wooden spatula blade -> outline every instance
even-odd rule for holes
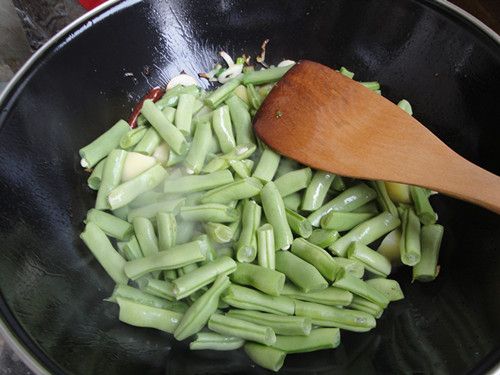
[[[350,177],[400,182],[427,187],[500,211],[500,178],[470,163],[454,152],[415,119],[383,97],[324,65],[309,61],[300,61],[274,87],[257,113],[254,122],[255,131],[264,142],[280,153],[312,167]],[[497,208],[484,202],[487,196],[497,200]],[[462,185],[466,182],[474,187],[457,189],[457,185]],[[483,185],[482,192],[478,192],[478,184]]]

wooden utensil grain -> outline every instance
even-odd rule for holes
[[[468,161],[453,151],[419,122],[390,101],[328,67],[311,61],[300,61],[273,88],[256,115],[254,122],[255,129],[260,138],[279,153],[312,167],[341,175],[365,179],[391,181],[426,187],[479,205],[500,214],[500,178]]]

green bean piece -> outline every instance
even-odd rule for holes
[[[175,199],[168,198],[167,200],[163,200],[152,203],[141,207],[135,208],[130,210],[127,216],[127,220],[130,222],[137,217],[144,217],[152,220],[160,213],[170,213],[175,215],[180,212],[181,207],[183,207],[186,203],[186,198],[173,198]]]
[[[218,171],[204,175],[198,175],[184,176],[171,181],[167,180],[164,187],[164,192],[173,194],[199,192],[211,189],[220,186],[228,184],[234,181],[233,177],[230,171],[226,170]]]
[[[294,315],[294,304],[293,300],[287,297],[279,296],[271,296],[252,289],[232,284],[223,297],[224,302],[225,302],[231,306],[241,309],[262,311],[280,315]]]
[[[386,308],[389,302],[389,300],[385,295],[381,293],[376,289],[362,280],[355,277],[344,271],[341,271],[335,282],[334,281],[333,286],[341,289],[349,291],[354,294],[362,297],[384,308]]]
[[[231,281],[240,285],[251,286],[271,296],[279,296],[284,285],[285,281],[285,276],[283,273],[257,265],[245,263],[238,263],[235,271],[230,276]]]
[[[278,168],[275,175],[275,178],[278,178],[288,173],[298,169],[302,166],[296,161],[292,159],[286,158],[281,158]]]
[[[201,123],[197,125],[194,133],[194,137],[192,143],[185,160],[186,170],[191,174],[199,174],[203,168],[208,152],[210,145],[210,140],[212,136],[211,125],[207,122],[205,123]]]
[[[275,269],[275,244],[273,226],[269,224],[265,224],[257,229],[256,233],[257,239],[257,261],[260,266],[273,270]]]
[[[363,263],[360,262],[354,259],[350,259],[339,257],[335,257],[332,259],[348,273],[354,277],[361,279],[363,277],[365,269]]]
[[[395,280],[383,278],[375,278],[366,281],[367,285],[368,284],[383,294],[391,301],[396,301],[401,300],[405,297],[398,282]]]
[[[226,100],[226,104],[228,105],[232,123],[234,127],[236,139],[236,143],[238,144],[255,143],[255,138],[253,134],[250,114],[249,114],[247,105],[236,95],[233,95]]]
[[[340,289],[333,287],[329,287],[325,289],[319,291],[306,293],[303,292],[292,284],[286,282],[281,294],[284,296],[287,296],[294,299],[318,303],[323,305],[336,306],[347,306],[352,302],[353,296],[351,292]]]
[[[247,90],[247,96],[250,103],[253,109],[258,110],[260,106],[262,103],[263,99],[259,92],[256,89],[253,84],[249,84],[246,86]]]
[[[238,213],[235,209],[228,206],[216,203],[209,203],[195,206],[186,206],[181,208],[180,214],[181,218],[185,221],[193,221],[210,222],[223,223],[236,221],[239,217]]]
[[[287,221],[292,231],[299,236],[307,238],[312,234],[312,227],[310,223],[307,219],[296,212],[287,208],[285,208],[286,215]]]
[[[219,142],[220,147],[223,153],[228,153],[232,151],[236,145],[236,143],[233,132],[231,120],[227,104],[214,110],[213,114],[212,123],[213,129],[216,136]]]
[[[410,194],[415,207],[415,211],[421,223],[425,225],[435,224],[438,218],[429,201],[430,191],[427,189],[415,186],[410,186]]]
[[[80,237],[110,277],[118,284],[127,284],[128,278],[124,272],[124,266],[126,262],[123,258],[113,247],[105,233],[95,224],[91,222],[88,222],[85,227],[84,231],[80,235]]]
[[[276,334],[287,335],[308,335],[311,331],[312,326],[310,319],[306,317],[288,316],[278,315],[256,311],[238,310],[233,309],[228,311],[226,315],[230,317],[239,319],[259,325],[272,328]]]
[[[328,284],[319,271],[312,265],[292,253],[285,251],[278,251],[276,254],[276,270],[285,274],[287,278],[291,281],[303,291],[307,293],[308,292],[321,290],[327,288]]]
[[[331,245],[328,249],[336,255],[343,257],[346,255],[349,245],[353,242],[359,242],[366,245],[371,243],[399,226],[401,222],[398,217],[393,216],[388,212],[384,212],[362,223],[355,227]]]
[[[241,262],[250,262],[254,260],[257,254],[256,231],[260,224],[262,208],[252,200],[246,200],[243,205],[241,220],[242,224],[241,232],[236,246],[237,256],[237,260]]]
[[[234,232],[232,228],[226,225],[219,223],[215,223],[209,222],[204,224],[205,231],[208,235],[212,241],[222,244],[230,242],[233,238]]]
[[[193,122],[195,126],[198,124],[202,123],[211,122],[213,116],[213,112],[209,107],[205,106],[193,116]]]
[[[177,271],[175,270],[167,270],[163,271],[163,277],[165,281],[171,281],[177,278]]]
[[[154,189],[157,186],[166,178],[167,174],[166,170],[161,165],[156,165],[130,180],[119,185],[108,194],[108,203],[113,210],[124,206],[146,191]]]
[[[275,184],[271,181],[264,186],[261,192],[261,199],[265,215],[269,223],[273,226],[274,232],[276,250],[280,249],[285,250],[289,248],[293,240],[293,235],[287,220],[286,213],[283,200]]]
[[[308,302],[299,301],[295,301],[295,314],[298,316],[310,317],[313,324],[325,327],[334,327],[356,332],[367,332],[376,326],[376,322],[373,316],[365,312],[352,310]]]
[[[161,109],[162,112],[169,122],[174,123],[176,114],[176,109],[172,107],[165,107]],[[155,104],[158,108],[157,102]]]
[[[214,110],[216,108],[228,98],[233,91],[239,86],[242,81],[242,77],[238,76],[225,83],[209,94],[205,99],[205,104]]]
[[[293,193],[283,198],[283,201],[286,208],[291,210],[293,211],[297,211],[299,210],[302,199],[301,195],[298,193]]]
[[[124,256],[126,260],[132,260],[141,258],[144,256],[141,249],[138,241],[136,236],[134,234],[129,241],[124,244],[123,249]]]
[[[166,250],[174,246],[176,243],[177,223],[174,214],[170,213],[162,212],[157,213],[157,221],[158,241],[159,249],[162,251]]]
[[[158,245],[158,240],[152,223],[149,219],[140,217],[133,218],[133,222],[134,231],[143,253],[145,257],[154,255],[158,254],[159,250]]]
[[[140,142],[144,136],[148,128],[141,126],[138,127],[134,129],[131,129],[121,137],[120,142],[119,144],[122,149],[128,149],[134,146]]]
[[[301,190],[305,188],[310,184],[312,176],[312,172],[310,168],[304,168],[299,170],[293,171],[279,177],[274,182],[281,196],[284,197]]]
[[[235,261],[228,257],[220,257],[184,275],[173,281],[173,291],[177,300],[185,298],[196,291],[213,282],[219,275],[228,275],[234,272],[237,267]]]
[[[259,194],[262,189],[262,183],[257,179],[252,177],[248,177],[216,188],[208,191],[202,196],[201,201],[203,203],[216,203],[227,204],[233,201],[237,201],[243,199],[250,198]]]
[[[174,287],[170,281],[164,281],[150,278],[146,280],[146,281],[143,287],[144,291],[152,295],[163,298],[169,301],[175,301],[176,299],[173,291]]]
[[[310,183],[307,187],[303,198],[302,205],[302,209],[308,211],[312,211],[316,210],[322,206],[329,189],[335,177],[335,175],[331,173],[318,170],[315,171]]]
[[[202,170],[203,173],[213,173],[219,171],[227,170],[229,168],[230,164],[230,160],[225,159],[219,156],[214,156],[213,158],[209,159],[209,160],[205,165]]]
[[[414,266],[419,263],[421,258],[420,225],[420,221],[412,208],[400,208],[401,213],[400,215],[402,223],[401,224],[402,234],[400,242],[400,252],[401,262],[409,266]]]
[[[122,136],[130,130],[129,124],[123,120],[119,120],[118,122],[88,145],[79,150],[79,154],[81,158],[81,166],[85,168],[91,168],[110,153],[114,149],[118,147]]]
[[[191,305],[182,318],[177,328],[174,333],[175,338],[180,341],[199,332],[207,323],[210,317],[216,312],[221,294],[230,286],[230,282],[227,276],[220,275],[215,281],[209,289]]]
[[[274,348],[259,344],[251,342],[246,342],[244,346],[244,350],[250,359],[258,365],[266,369],[276,372],[280,370],[284,363],[286,353],[280,350]]]
[[[103,170],[101,182],[97,195],[95,208],[101,210],[110,209],[107,199],[109,193],[120,184],[123,169],[127,155],[127,151],[115,149],[110,152],[106,160]]]
[[[257,147],[255,144],[250,143],[248,144],[240,144],[238,145],[229,152],[221,156],[222,159],[231,160],[243,160],[249,158],[255,151]]]
[[[340,73],[345,76],[352,79],[354,77],[354,73],[350,71],[346,68],[345,67],[341,67],[339,70]]]
[[[187,155],[186,154],[182,155],[180,155],[175,152],[171,149],[169,148],[168,151],[168,156],[167,161],[163,164],[167,167],[170,167],[175,166],[179,164],[184,161]],[[164,144],[168,147],[169,147],[165,142]]]
[[[208,328],[211,330],[223,335],[239,337],[243,339],[260,343],[269,346],[273,344],[276,340],[276,336],[272,328],[255,324],[247,321],[220,314],[213,314],[208,321]]]
[[[317,227],[320,225],[320,221],[324,216],[333,211],[349,212],[367,203],[376,198],[376,192],[365,184],[359,184],[348,189],[309,215],[308,218],[312,225]]]
[[[334,349],[340,345],[340,330],[337,328],[317,328],[312,330],[308,336],[277,336],[276,342],[271,346],[284,352],[289,354],[294,353],[303,353],[326,349]]]
[[[370,201],[372,202],[369,202],[360,207],[356,208],[356,209],[351,211],[351,212],[356,213],[369,213],[376,214],[380,213],[375,202],[374,201]]]
[[[136,152],[147,155],[152,155],[161,142],[161,138],[157,131],[153,127],[149,127],[140,142],[134,147],[133,151]]]
[[[371,315],[376,319],[380,318],[383,312],[383,308],[376,304],[359,296],[354,296],[352,302],[348,307],[353,310],[355,310],[367,313]]]
[[[181,94],[179,97],[176,111],[175,112],[175,125],[185,136],[190,136],[192,132],[192,119],[194,108],[195,100],[195,96],[188,94]]]
[[[278,168],[281,158],[281,156],[270,149],[265,148],[260,157],[259,161],[253,174],[253,177],[260,179],[263,182],[268,182],[272,180]]]
[[[245,340],[241,338],[232,336],[226,336],[211,332],[198,332],[196,335],[196,340],[191,342],[189,346],[190,350],[209,350],[224,351],[235,350],[244,346]]]
[[[309,242],[303,238],[297,238],[293,241],[291,249],[292,253],[307,262],[311,264],[320,272],[323,277],[332,282],[335,280],[338,273],[342,268],[336,263],[328,252],[321,248]]]
[[[410,115],[413,115],[413,112],[411,104],[406,100],[404,99],[399,102],[398,103],[397,105],[406,112]]]
[[[201,245],[200,241],[194,241],[175,246],[165,251],[160,252],[157,254],[126,262],[124,269],[125,273],[130,279],[135,280],[148,273],[156,271],[165,270],[176,269],[196,262],[203,261],[205,258],[201,251]]]
[[[380,89],[380,84],[378,82],[374,81],[370,82],[358,82],[367,88],[373,91],[381,90]]]
[[[376,251],[371,249],[367,246],[358,242],[352,242],[348,249],[347,253],[348,259],[355,259],[361,262],[365,268],[367,270],[376,275],[386,277],[390,274],[391,270],[391,264],[389,260],[380,254]]]
[[[109,236],[115,238],[119,240],[124,241],[130,238],[133,233],[133,228],[131,224],[115,216],[105,212],[98,210],[94,209],[90,209],[87,214],[86,220],[95,224]]]
[[[326,215],[320,220],[320,224],[323,229],[334,230],[342,232],[343,231],[347,231],[351,229],[374,216],[374,214],[370,213],[364,213],[342,212],[333,211]]]
[[[345,191],[347,187],[343,177],[338,175],[336,175],[332,183],[332,185],[331,187],[336,191],[340,192]]]
[[[144,101],[141,112],[156,130],[163,140],[167,142],[171,149],[179,155],[184,155],[188,150],[188,144],[182,132],[171,123],[159,109],[155,105],[152,100],[148,99]]]
[[[320,247],[325,248],[332,245],[340,236],[338,232],[334,230],[320,229],[314,229],[308,239],[308,241],[315,245]]]
[[[437,265],[439,256],[440,248],[444,231],[443,226],[436,224],[432,224],[430,225],[424,225],[421,229],[421,258],[419,263],[413,267],[413,280],[417,280],[423,282],[428,282],[433,280],[437,277],[439,270]]]
[[[150,204],[158,202],[158,201],[166,196],[162,193],[157,191],[148,191],[139,196],[127,205],[132,209],[142,207]]]
[[[293,65],[281,67],[274,67],[266,69],[262,69],[257,71],[253,71],[245,73],[243,77],[243,84],[246,85],[251,84],[256,85],[260,85],[264,84],[271,83],[278,81]]]
[[[97,163],[97,164],[93,169],[87,181],[88,186],[93,190],[99,190],[101,183],[103,171],[107,157]]]
[[[395,205],[390,198],[388,194],[385,182],[381,181],[371,181],[371,186],[376,190],[377,194],[377,201],[382,211],[388,211],[394,216],[398,215],[397,209]]]
[[[107,301],[116,303],[117,298],[127,299],[140,304],[147,305],[153,307],[159,308],[166,309],[170,306],[169,301],[165,301],[164,299],[158,297],[144,292],[136,288],[127,285],[121,284],[117,284],[114,289],[112,294],[107,300]]]
[[[245,162],[244,161],[238,160],[229,160],[228,162],[230,166],[236,174],[239,177],[243,179],[246,178],[250,177],[251,172],[251,168],[248,168]],[[254,162],[248,159],[246,160],[248,160],[253,163]]]
[[[119,316],[119,320],[130,325],[141,327],[153,328],[170,333],[173,333],[176,328],[177,327],[182,316],[182,313],[172,311],[149,306],[141,304],[125,299],[118,297],[117,302],[120,308]]]
[[[179,96],[182,94],[190,94],[198,97],[200,93],[200,89],[195,85],[187,86],[178,85],[166,91],[162,98],[158,100],[155,104],[159,109],[163,109],[168,106],[170,107],[174,107],[178,105]]]

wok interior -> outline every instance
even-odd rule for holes
[[[500,54],[498,46],[474,28],[435,5],[410,1],[255,1],[251,2],[213,1],[179,1],[151,2],[126,1],[79,27],[45,53],[10,94],[0,120],[0,310],[11,331],[52,373],[99,374],[166,373],[170,374],[221,373],[262,373],[240,352],[189,352],[186,342],[178,343],[168,334],[128,326],[117,321],[117,306],[103,301],[113,290],[113,284],[78,237],[86,212],[94,203],[94,194],[86,185],[87,174],[80,169],[77,151],[120,118],[127,118],[135,102],[152,86],[163,84],[182,70],[194,75],[211,67],[221,49],[235,55],[244,52],[257,55],[261,41],[270,38],[266,60],[277,64],[282,58],[311,59],[336,68],[343,65],[356,73],[355,79],[381,81],[383,94],[393,101],[406,98],[413,104],[416,117],[459,153],[495,173],[500,172],[494,133],[500,113],[495,99],[500,79]],[[410,285],[410,269],[396,273],[407,298],[390,306],[373,331],[367,334],[343,333],[342,344],[337,350],[289,356],[282,372],[341,373],[463,373],[477,367],[499,344],[499,217],[482,209],[443,196],[435,198],[436,209],[445,228],[440,275],[434,283]],[[498,359],[490,354],[489,361]]]

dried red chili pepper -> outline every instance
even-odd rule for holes
[[[136,104],[129,118],[128,122],[131,128],[137,128],[137,118],[139,117],[142,107],[144,100],[150,99],[154,102],[158,101],[165,93],[164,89],[160,87],[154,87]]]

